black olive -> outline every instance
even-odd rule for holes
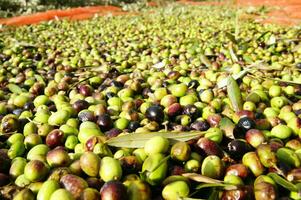
[[[103,84],[99,86],[98,89],[100,91],[101,91],[105,90],[108,86],[109,85]]]
[[[33,59],[37,61],[40,61],[42,59],[42,55],[39,53],[38,53],[34,55]]]
[[[131,121],[128,126],[128,128],[129,132],[133,132],[138,128],[140,127],[140,123],[137,121]]]
[[[204,89],[200,89],[198,93],[200,95],[206,90]]]
[[[301,62],[300,62],[296,64],[296,67],[300,69],[301,69]]]
[[[23,111],[23,109],[21,109],[17,108],[19,109],[14,109],[12,113],[18,116],[20,116],[20,115]]]
[[[258,46],[264,48],[265,47],[265,43],[264,42],[260,42],[259,41]]]
[[[34,102],[27,102],[26,104],[25,102],[24,109],[27,110],[33,110],[35,107],[33,103]]]
[[[107,92],[106,95],[107,98],[109,99],[115,96],[116,96],[116,94],[112,92]]]
[[[123,87],[123,83],[113,80],[110,85],[113,86],[120,88]]]
[[[159,122],[163,122],[164,118],[164,113],[162,107],[155,105],[154,106],[150,106],[146,111],[145,115],[149,120]]]
[[[83,100],[76,100],[78,101],[74,102],[73,107],[74,109],[77,113],[81,111],[82,110],[87,109],[89,107],[89,103],[87,101]]]
[[[194,119],[198,118],[199,114],[198,108],[194,105],[188,105],[184,107],[183,110],[183,114],[185,114],[189,116],[194,120]]]
[[[251,146],[244,141],[242,140],[235,139],[228,143],[227,148],[227,152],[230,154],[231,158],[236,159],[241,159],[244,154],[252,150]]]
[[[119,135],[122,131],[120,129],[116,128],[113,128],[108,131],[106,133],[105,131],[105,135],[109,138],[115,137]]]
[[[200,85],[198,81],[196,80],[191,80],[188,84],[189,89],[190,88],[194,88],[195,89]]]
[[[113,122],[110,116],[111,115],[105,114],[103,114],[99,116],[97,122],[97,123],[102,131],[106,131],[110,130],[113,126]]]
[[[238,122],[237,125],[240,129],[246,133],[249,130],[255,128],[256,124],[255,124],[254,120],[251,119],[247,117],[245,117],[241,118]]]
[[[81,122],[88,121],[95,121],[95,117],[93,112],[88,110],[84,110],[82,111],[78,114],[78,118]]]
[[[205,131],[209,129],[210,127],[209,123],[206,121],[197,121],[193,122],[190,126],[191,129],[199,131]]]

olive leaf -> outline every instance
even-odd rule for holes
[[[234,35],[228,32],[225,32],[226,37],[232,42],[235,44],[237,44],[237,40],[236,40]]]
[[[213,179],[209,177],[205,176],[195,173],[185,173],[181,175],[197,182],[207,183],[212,184],[220,184],[224,182],[216,179]]]
[[[154,166],[153,169],[152,169],[149,171],[147,172],[154,172],[156,170],[163,164],[167,161],[168,161],[171,156],[169,156],[171,155],[167,156],[158,163],[158,165]]]
[[[229,51],[231,58],[232,62],[238,62],[238,59],[234,51],[232,46],[229,47]]]
[[[225,117],[223,118],[222,118],[219,124],[220,129],[225,133],[226,137],[234,139],[233,132],[235,125],[229,118]]]
[[[219,199],[219,191],[214,189],[210,195],[208,199],[209,200],[215,200]]]
[[[34,76],[37,81],[46,85],[46,84],[42,76],[37,74],[34,75]]]
[[[236,80],[240,78],[241,78],[248,73],[250,69],[248,68],[247,68],[243,70],[238,73],[233,75],[232,77]],[[217,83],[217,86],[219,89],[224,87],[227,86],[228,77],[223,79]]]
[[[186,141],[202,136],[209,131],[203,132],[197,131],[195,132],[153,132],[133,133],[115,137],[108,140],[105,142],[110,146],[120,147],[131,148],[143,148],[146,142],[150,139],[155,136],[161,136],[170,139],[170,142],[173,143],[177,141]]]
[[[292,50],[292,52],[296,52],[300,50],[301,50],[301,43],[299,43],[299,44],[295,46]]]
[[[277,174],[275,173],[269,173],[268,176],[272,178],[276,183],[289,190],[290,191],[298,191],[298,187],[292,183],[283,178]]]
[[[267,39],[266,43],[268,46],[272,45],[276,43],[276,39],[275,35],[272,34],[268,40]]]
[[[210,67],[212,65],[210,61],[207,57],[208,56],[206,56],[202,54],[200,57],[200,58],[202,62],[202,63],[206,65],[206,67]]]
[[[213,188],[221,187],[222,188],[225,190],[233,190],[238,189],[238,187],[234,185],[222,183],[204,183],[206,184],[201,184],[196,187],[196,189],[200,190],[198,189],[208,188],[212,187]]]
[[[8,84],[7,87],[12,93],[19,94],[23,93],[23,91],[18,85],[14,84]]]
[[[267,77],[263,77],[267,79],[276,81],[289,84],[300,85],[301,83],[301,82],[291,81],[284,80],[275,78]]]
[[[227,83],[227,90],[228,96],[230,100],[232,106],[235,111],[240,111],[242,108],[242,98],[240,89],[237,83],[233,77],[231,76],[229,76]]]

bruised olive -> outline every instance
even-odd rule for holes
[[[78,118],[81,122],[88,121],[95,121],[95,117],[93,112],[88,110],[83,110],[78,113]]]
[[[72,194],[73,197],[77,199],[78,198],[82,195],[81,194],[84,190],[84,189],[88,187],[88,185],[86,181],[80,177],[75,175],[70,174],[66,174],[68,175],[63,176],[60,180],[61,185],[68,191]]]
[[[100,165],[100,160],[99,156],[94,153],[90,152],[85,152],[80,158],[80,165],[82,170],[88,175],[92,177],[96,177],[99,173]]]
[[[209,123],[206,121],[196,121],[194,122],[190,125],[190,127],[191,129],[199,131],[207,131],[210,127]]]
[[[247,195],[245,191],[242,189],[237,189],[233,190],[227,190],[223,191],[222,195],[221,200],[243,200],[247,199]]]
[[[185,114],[189,116],[194,120],[195,119],[199,116],[199,112],[197,107],[194,105],[188,105],[184,107],[183,110],[183,114]]]
[[[46,157],[47,163],[48,163],[50,167],[60,167],[67,166],[69,165],[71,160],[67,152],[64,150],[60,148],[56,148],[48,152]]]
[[[223,175],[224,171],[224,165],[223,161],[217,156],[215,155],[208,155],[203,161],[201,169],[202,175],[207,176],[211,178],[218,179]]]
[[[245,136],[246,140],[249,144],[255,148],[259,146],[261,144],[265,142],[265,137],[263,133],[259,130],[255,129],[251,129],[247,131]]]
[[[110,181],[106,183],[105,183],[101,189],[100,191],[101,199],[104,200],[126,200],[128,199],[127,194],[127,190],[125,186],[121,182],[117,181]]]
[[[179,161],[187,161],[189,159],[191,151],[190,146],[185,142],[178,142],[174,144],[171,149],[171,153],[170,153],[172,158]]]
[[[25,166],[24,170],[24,174],[27,179],[31,181],[39,181],[44,179],[48,172],[48,168],[47,167],[42,161],[36,160],[31,160],[33,161],[29,161]]]
[[[96,189],[90,188],[86,188],[83,192],[80,197],[80,200],[100,200],[100,194]]]
[[[277,199],[277,194],[275,189],[273,185],[269,183],[265,182],[261,182],[259,183],[254,185],[255,199],[258,200],[266,199],[267,200],[272,200]]]
[[[248,177],[249,172],[247,167],[245,165],[241,164],[232,164],[234,165],[230,165],[226,170],[226,175],[234,175],[239,177],[243,179]]]

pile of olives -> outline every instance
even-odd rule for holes
[[[240,200],[249,199],[300,199],[301,165],[301,28],[259,24],[251,20],[237,22],[235,10],[225,7],[172,5],[164,8],[153,8],[134,16],[105,16],[83,21],[56,20],[35,25],[16,27],[5,27],[0,34],[0,199],[29,200],[95,200],[206,199]],[[111,140],[137,134],[137,141],[123,141],[123,146],[111,145]],[[231,89],[224,83],[232,75],[240,89],[230,97]],[[182,140],[164,137],[165,133],[178,133]],[[183,140],[188,133],[201,133],[198,137]],[[155,134],[142,144],[140,139],[150,133]],[[243,104],[237,110],[234,104],[238,97]]]

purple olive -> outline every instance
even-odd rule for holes
[[[85,96],[91,96],[92,94],[92,88],[90,86],[86,85],[81,85],[77,88],[79,89],[79,93]]]
[[[201,150],[200,151],[201,154],[210,155],[215,155],[219,157],[223,157],[223,153],[221,148],[218,145],[218,144],[211,140],[207,138],[203,137],[198,140],[196,146],[197,144],[197,150]]]
[[[97,120],[97,123],[102,131],[106,131],[110,130],[113,126],[113,122],[110,116],[111,115],[105,114],[103,114],[99,116]]]
[[[87,101],[83,100],[77,100],[73,105],[74,110],[78,113],[82,110],[87,109],[89,107],[89,103]]]
[[[117,181],[110,181],[106,183],[105,183],[101,189],[100,191],[101,197],[102,200],[127,200],[127,190],[125,186],[121,182]]]
[[[53,130],[47,135],[46,140],[46,145],[50,147],[51,148],[52,148],[63,145],[64,143],[64,135],[63,131],[62,131],[58,129],[55,129]]]

